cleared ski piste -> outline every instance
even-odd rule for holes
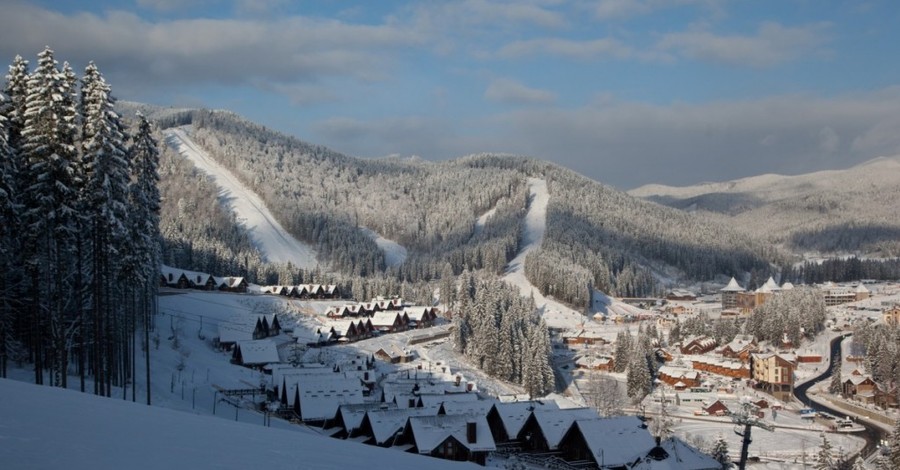
[[[239,181],[230,171],[220,165],[192,140],[188,135],[189,128],[172,128],[164,131],[166,143],[188,159],[199,169],[209,175],[220,189],[220,198],[227,203],[235,213],[238,219],[247,229],[255,246],[263,253],[270,262],[283,263],[290,262],[295,266],[308,269],[315,268],[317,264],[315,251],[311,246],[299,241],[289,234],[275,218],[258,195]]]
[[[284,229],[257,194],[238,180],[229,170],[220,165],[189,137],[190,125],[165,130],[166,143],[191,161],[200,170],[211,176],[220,189],[220,198],[228,204],[248,231],[254,244],[266,257],[267,261],[279,263],[291,262],[294,266],[309,269],[317,267],[316,253],[313,247],[296,239]],[[371,238],[384,253],[386,264],[390,267],[400,266],[407,258],[407,250],[399,244],[367,228],[359,228],[362,232]]]
[[[525,259],[530,252],[540,247],[543,241],[546,230],[546,218],[550,195],[545,180],[533,177],[528,179],[529,191],[529,202],[523,230],[523,247],[518,254],[508,265],[503,280],[509,284],[518,288],[523,296],[533,296],[537,307],[548,327],[568,329],[588,328],[608,335],[610,340],[614,339],[617,332],[626,327],[619,325],[600,325],[585,315],[551,298],[545,297],[526,277],[524,271]],[[643,310],[615,300],[596,290],[594,300],[594,311],[609,314],[631,314],[636,315]],[[490,212],[481,217],[486,219],[490,216]]]

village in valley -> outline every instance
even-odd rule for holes
[[[452,348],[453,312],[442,305],[409,305],[399,297],[385,296],[358,303],[345,298],[334,285],[256,286],[247,281],[164,267],[161,279],[158,330],[172,333],[167,342],[157,338],[157,361],[172,362],[178,372],[160,395],[170,406],[242,421],[305,427],[325,436],[407,452],[498,467],[551,468],[649,469],[668,461],[671,467],[697,470],[722,468],[716,455],[737,462],[743,441],[736,416],[755,420],[748,460],[761,468],[802,468],[815,462],[825,439],[832,445],[835,458],[848,459],[868,446],[861,420],[888,433],[897,417],[897,392],[872,379],[863,359],[853,355],[852,338],[843,341],[840,390],[829,394],[827,380],[811,389],[809,400],[840,410],[840,414],[817,412],[794,397],[794,389],[832,369],[829,344],[862,323],[898,323],[900,286],[890,283],[815,286],[827,306],[825,330],[794,345],[786,335],[778,342],[762,341],[747,333],[737,333],[722,342],[709,335],[684,335],[674,342],[671,335],[700,318],[715,322],[745,320],[755,308],[795,286],[778,285],[772,279],[750,292],[734,281],[700,295],[684,289],[671,290],[664,298],[614,299],[595,291],[592,315],[565,310],[557,303],[542,305],[550,319],[556,392],[546,397],[529,397],[521,387],[485,375]],[[658,366],[644,400],[634,403],[626,391],[631,378],[616,364],[618,340],[649,335]]]

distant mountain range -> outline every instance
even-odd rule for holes
[[[900,179],[900,156],[878,158],[844,170],[823,171],[793,176],[763,175],[726,182],[706,183],[684,187],[648,185],[629,191],[631,195],[686,211],[713,214],[720,220],[760,240],[775,244],[797,253],[814,253],[826,256],[852,254],[871,256],[898,256],[900,252]]]

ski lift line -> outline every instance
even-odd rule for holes
[[[208,304],[221,306],[239,310],[244,310],[252,313],[257,311],[257,309],[240,305],[222,303],[206,299],[192,297],[191,300],[194,301]]]
[[[241,327],[238,331],[249,332],[253,331],[246,329],[247,325],[246,324],[225,320],[215,319],[211,317],[189,312],[186,312],[176,309],[167,308],[166,310],[171,310],[179,313],[183,315],[180,315],[167,311],[161,309],[159,313],[163,315],[168,315],[174,318],[177,318],[188,321],[195,322],[202,325],[204,319],[208,319],[208,321],[216,323],[220,325],[224,323],[234,325]],[[198,317],[198,319],[192,318],[188,318],[184,315],[190,315]]]

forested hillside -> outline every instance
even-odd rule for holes
[[[542,248],[528,257],[525,274],[542,292],[579,307],[587,302],[588,285],[619,296],[644,295],[660,289],[663,283],[681,279],[710,280],[723,275],[736,275],[753,270],[764,271],[785,259],[774,250],[720,224],[629,196],[563,168],[533,159],[499,155],[474,155],[440,163],[389,158],[368,160],[352,158],[258,126],[226,111],[174,110],[159,113],[161,126],[187,126],[193,140],[258,194],[291,234],[315,246],[322,262],[330,271],[365,277],[377,274],[401,282],[423,282],[460,274],[466,268],[500,273],[519,248],[523,217],[527,204],[526,177],[546,178],[550,194],[546,237]],[[410,254],[401,266],[386,268],[384,257],[363,227],[402,244]],[[190,233],[202,237],[190,224],[173,223],[180,211],[167,199],[163,223],[164,234],[177,232],[179,237],[167,236],[169,246],[183,247]],[[254,253],[237,232],[219,238],[236,240],[226,258],[252,260],[242,265],[253,271]],[[194,179],[181,163],[163,163],[168,175]],[[197,201],[223,229],[234,220]],[[187,246],[203,262],[215,248]],[[201,183],[192,185],[209,201],[215,192]],[[174,193],[183,189],[180,183],[167,188]]]

